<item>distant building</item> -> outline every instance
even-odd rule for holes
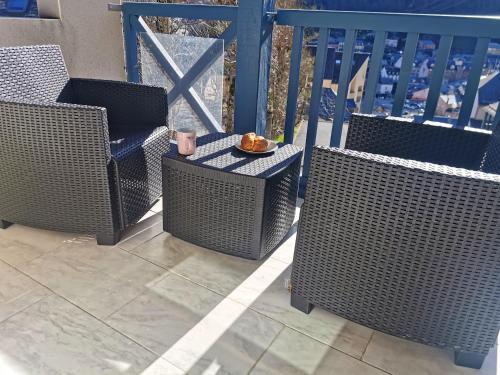
[[[488,53],[489,55],[493,55],[500,56],[500,43],[490,43],[488,49]]]
[[[347,100],[352,100],[357,110],[359,110],[360,104],[362,99],[368,66],[369,57],[369,53],[354,53],[353,58],[353,64],[351,70],[351,76],[347,96]],[[327,55],[327,59],[323,83],[323,88],[331,88],[336,93],[338,90],[338,86],[342,57],[342,53],[341,53],[329,48]]]
[[[475,120],[481,124],[490,121],[494,118],[499,107],[500,97],[500,72],[495,72],[481,79],[473,108],[471,118]]]
[[[456,117],[457,114],[458,104],[456,96],[453,94],[440,94],[437,105],[435,115],[438,116]],[[411,99],[412,101],[425,102],[427,99],[429,92],[429,88],[424,88],[413,93]]]
[[[393,39],[386,39],[385,42],[385,46],[392,48],[397,48],[398,44],[398,39],[391,38]]]
[[[444,77],[445,79],[450,81],[461,80],[466,80],[468,76],[469,70],[466,66],[464,60],[460,58],[455,58],[448,65],[447,69],[445,70]]]
[[[458,115],[458,104],[456,96],[453,94],[441,94],[438,100],[438,103],[436,109],[435,116],[446,116],[450,118],[456,118]]]
[[[420,40],[418,43],[418,48],[422,50],[431,50],[431,51],[436,49],[436,45],[433,40],[425,39],[424,40]]]
[[[426,60],[422,62],[422,63],[418,68],[417,77],[420,79],[427,79],[429,76],[430,69],[429,68],[429,61],[427,58]]]
[[[389,66],[384,66],[380,73],[379,81],[377,85],[377,92],[376,90],[377,95],[387,95],[393,93],[394,84],[398,82],[399,76],[399,69],[394,68]]]
[[[393,66],[398,69],[401,69],[403,57],[401,55],[395,62]]]
[[[390,82],[379,82],[377,85],[377,89],[376,93],[379,95],[388,95],[392,93],[394,87],[394,83]]]

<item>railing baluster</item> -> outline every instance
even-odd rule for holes
[[[356,30],[348,29],[346,32],[343,50],[341,66],[339,77],[338,90],[335,100],[334,118],[332,124],[332,129],[330,141],[330,146],[335,147],[340,147],[346,104],[347,95],[349,88],[350,79],[353,62],[354,46],[357,34]]]
[[[408,85],[415,57],[415,54],[419,35],[418,33],[412,32],[413,33],[408,33],[402,58],[402,64],[396,90],[392,111],[392,116],[401,116],[403,109],[404,104],[406,97]]]
[[[296,117],[297,103],[299,86],[300,72],[300,67],[302,55],[303,27],[295,27],[294,29],[292,46],[290,67],[287,102],[286,109],[286,114],[284,134],[284,142],[287,143],[292,144],[294,140],[294,133]]]
[[[469,74],[466,86],[461,108],[457,122],[457,127],[463,127],[467,126],[470,118],[476,95],[479,84],[484,62],[490,39],[488,38],[478,38],[476,44],[472,62],[471,70]]]
[[[318,43],[316,51],[313,81],[310,104],[305,150],[303,170],[299,194],[303,196],[304,191],[309,171],[313,147],[316,142],[317,128],[319,116],[319,107],[321,98],[324,74],[326,62],[329,33],[329,29],[325,28],[321,28],[320,30]]]
[[[383,31],[376,31],[369,67],[368,78],[365,88],[365,95],[362,100],[361,111],[363,113],[372,113],[374,101],[376,93],[385,47],[385,41],[387,37],[387,32]]]
[[[137,30],[134,21],[136,21],[138,17],[134,15],[127,13],[124,9],[123,16],[123,28],[124,38],[126,47],[125,49],[126,55],[127,81],[132,82],[139,83],[140,79],[139,72],[138,60],[137,37]]]
[[[423,117],[424,121],[433,119],[440,95],[443,77],[447,64],[449,55],[453,41],[453,36],[445,35],[440,37],[439,48],[437,52],[436,62],[433,69],[426,104],[425,111]]]

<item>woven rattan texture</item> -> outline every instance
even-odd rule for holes
[[[496,129],[494,130],[485,155],[481,169],[485,172],[491,173],[500,174],[500,125],[497,125]]]
[[[0,101],[0,148],[2,152],[2,159],[0,165],[0,218],[11,222],[45,228],[87,233],[113,232],[113,225],[107,167],[109,159],[109,147],[104,147],[108,141],[105,110],[98,108],[73,108],[58,104],[39,105],[4,102]]]
[[[294,146],[284,146],[268,157],[250,156],[237,150],[232,146],[242,137],[237,135],[211,134],[200,138],[196,154],[188,158],[179,156],[174,148],[164,158],[163,167],[164,229],[176,236],[198,245],[218,251],[250,259],[259,259],[274,248],[284,237],[293,223],[301,157],[301,150]]]
[[[150,129],[167,125],[167,117],[166,90],[163,88],[124,82],[109,81],[85,79],[77,79],[71,78],[70,85],[72,94],[71,103],[104,107],[108,110],[107,111],[109,130],[110,134],[118,132],[128,131],[142,129]]]
[[[35,46],[31,47],[0,48],[0,146],[3,156],[0,166],[0,220],[50,229],[96,234],[106,243],[118,240],[117,232],[138,220],[161,195],[161,154],[169,149],[167,122],[167,103],[164,89],[126,83],[77,79],[69,81],[59,46]],[[121,146],[114,142],[112,159],[108,128],[108,110],[114,122],[110,139],[124,138]]]
[[[169,149],[170,138],[168,127],[164,126],[148,130],[139,131],[119,137],[111,141],[111,148],[113,156],[113,160],[116,164],[119,177],[123,211],[124,226],[135,224],[162,194],[161,155]]]
[[[197,145],[196,154],[191,156],[187,157],[188,161],[194,164],[223,171],[262,178],[267,178],[279,172],[296,159],[297,155],[301,154],[301,149],[293,145],[282,145],[279,150],[269,155],[254,156],[245,153],[235,148],[234,145],[240,142],[242,136],[237,134],[229,135],[225,133],[211,133],[197,139]],[[177,153],[177,148],[173,148],[168,157],[183,160],[186,159]]]
[[[62,55],[59,46],[51,45],[45,46],[19,47],[0,48],[0,97],[6,99],[19,99],[33,101],[42,101],[55,102],[58,98],[69,79]]]
[[[480,168],[486,148],[490,138],[490,132],[471,129],[452,128],[444,124],[433,123],[425,124],[418,124],[402,118],[390,117],[386,118],[369,115],[356,114],[351,117],[345,148],[349,149],[402,158],[477,170]]]
[[[273,250],[288,232],[294,220],[301,163],[301,158],[296,158],[296,160],[287,168],[275,176],[271,177],[266,187],[265,196],[264,225],[264,242],[265,246],[263,256]]]
[[[301,214],[292,273],[293,292],[313,304],[324,308],[348,319],[384,332],[423,343],[466,351],[485,353],[494,345],[500,322],[500,256],[500,176],[352,151],[314,148],[306,195]]]

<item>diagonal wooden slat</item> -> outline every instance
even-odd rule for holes
[[[182,93],[189,89],[198,79],[202,75],[210,68],[216,59],[220,57],[218,45],[214,43],[206,50],[176,84],[168,94],[168,100],[169,104],[175,102]],[[229,46],[236,36],[236,26],[232,23],[223,33],[219,38],[224,40],[224,47]]]
[[[392,116],[401,116],[404,104],[406,97],[408,85],[415,57],[416,50],[419,34],[414,32],[412,33],[408,33],[402,58],[402,64],[396,90],[392,111]]]
[[[142,18],[136,19],[134,21],[136,29],[140,32],[142,32],[142,39],[163,69],[165,70],[175,85],[176,85],[183,79],[183,74],[179,67],[178,67],[157,38]],[[210,111],[205,105],[202,100],[193,88],[189,86],[182,94],[193,110],[197,115],[202,123],[211,132],[218,132],[223,131],[222,127],[213,116]]]
[[[353,62],[354,47],[357,31],[349,29],[346,32],[343,50],[342,59],[339,77],[338,90],[335,100],[335,108],[330,141],[330,146],[335,147],[340,147],[346,105],[347,95],[349,90],[349,86],[351,78],[351,73]]]
[[[307,131],[302,178],[301,183],[301,189],[303,192],[309,171],[313,147],[316,142],[317,128],[319,116],[319,109],[322,92],[323,80],[327,57],[328,42],[329,34],[329,29],[325,28],[321,28],[319,32],[319,38],[316,50],[313,81],[310,104]]]
[[[490,40],[489,38],[478,38],[477,40],[473,57],[471,69],[468,77],[464,96],[462,102],[461,108],[457,122],[457,127],[464,127],[468,124],[472,111],[481,76],[486,54]]]
[[[378,81],[380,76],[380,72],[385,48],[385,41],[388,33],[384,31],[376,31],[369,67],[368,78],[365,89],[365,95],[362,100],[361,111],[363,113],[372,113],[374,101],[376,93]]]
[[[423,117],[424,121],[433,119],[440,95],[443,76],[446,69],[451,48],[453,41],[453,36],[443,35],[440,39],[438,51],[437,50],[436,62],[432,71],[431,81],[429,86],[429,90],[426,102],[426,105]]]
[[[304,30],[302,27],[295,27],[294,29],[292,47],[288,88],[288,92],[286,110],[286,114],[284,134],[284,142],[291,144],[294,140],[294,133],[296,117],[297,104],[299,85],[300,71],[300,67],[302,55],[302,45]]]

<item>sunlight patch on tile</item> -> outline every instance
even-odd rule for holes
[[[274,281],[288,266],[286,263],[271,259],[269,259],[235,289],[229,296],[222,301],[199,322],[163,354],[162,357],[188,371],[196,365],[200,358],[202,358],[215,344],[236,322],[247,310],[247,306],[232,301],[234,295],[239,295],[244,294],[246,303],[251,303],[257,299]],[[269,262],[273,266],[268,266]]]

